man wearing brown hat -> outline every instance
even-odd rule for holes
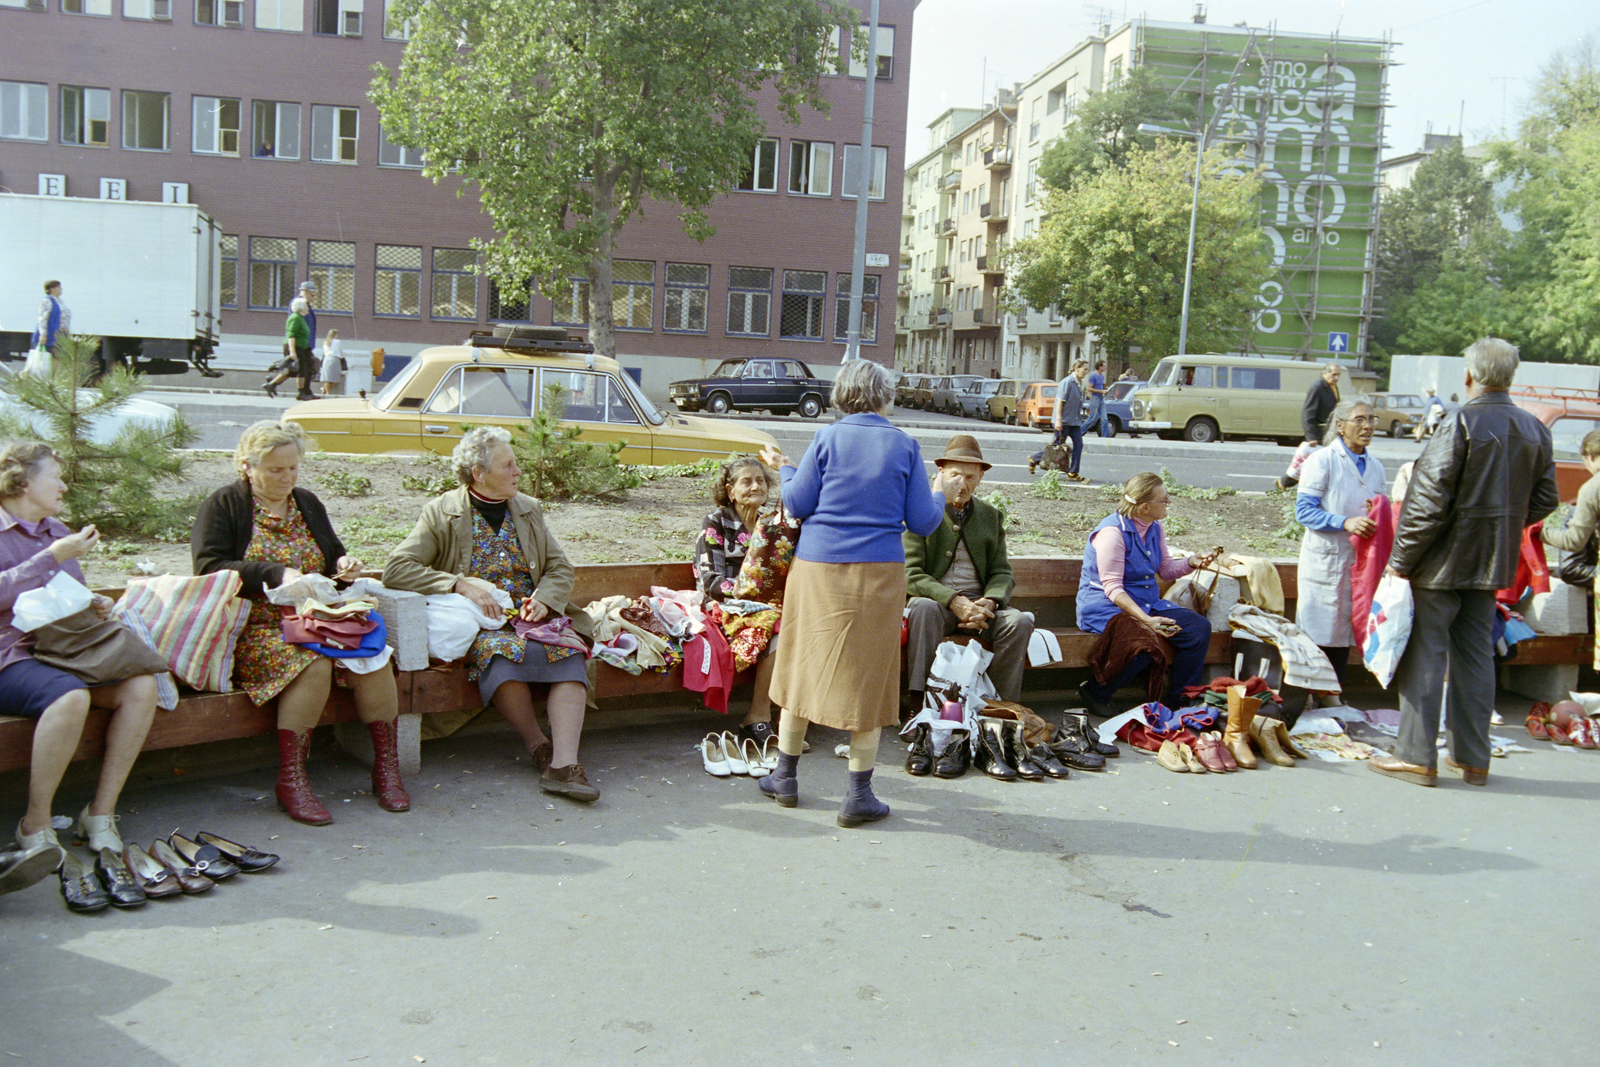
[[[973,497],[989,465],[972,435],[960,434],[951,439],[943,455],[933,461],[944,473],[947,508],[941,526],[929,537],[903,532],[909,601],[906,657],[911,709],[920,708],[927,675],[939,643],[957,632],[976,636],[995,655],[986,673],[1004,700],[1017,701],[1033,624],[1032,616],[1006,606],[1016,584],[1007,553],[1003,517],[995,507]]]

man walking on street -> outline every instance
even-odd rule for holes
[[[1073,365],[1072,372],[1058,384],[1052,420],[1053,444],[1060,447],[1070,436],[1072,446],[1066,478],[1073,481],[1085,481],[1079,472],[1083,448],[1083,430],[1085,397],[1084,384],[1088,368],[1087,360],[1079,360]],[[1028,465],[1030,475],[1035,473],[1045,454],[1042,450],[1030,457]]]
[[[1090,417],[1085,429],[1094,430],[1098,424],[1098,435],[1103,438],[1109,436],[1103,410],[1106,391],[1106,364],[1103,360],[1096,363],[1094,371],[1088,377],[1088,391],[1090,402]]]
[[[316,377],[317,371],[313,346],[317,337],[317,325],[314,303],[319,289],[312,280],[308,279],[299,284],[299,297],[307,302],[304,317],[312,343],[307,345],[297,363],[296,374],[298,381],[298,400],[316,399],[311,391],[311,381]]]
[[[1307,391],[1302,410],[1302,424],[1304,441],[1314,446],[1320,445],[1327,431],[1328,419],[1340,400],[1339,384],[1343,369],[1336,363],[1329,363],[1322,374]],[[1286,491],[1298,484],[1299,478],[1293,474],[1287,473],[1276,480],[1277,489]]]
[[[1389,569],[1412,583],[1414,614],[1411,636],[1397,672],[1401,718],[1394,756],[1372,758],[1371,771],[1423,786],[1436,785],[1437,738],[1442,712],[1450,741],[1446,764],[1472,785],[1487,785],[1490,752],[1489,731],[1496,687],[1491,630],[1495,611],[1495,592],[1514,583],[1524,529],[1551,513],[1558,504],[1550,432],[1537,418],[1514,405],[1507,392],[1518,366],[1518,350],[1505,340],[1484,337],[1465,351],[1467,402],[1435,432],[1414,470],[1397,525]]]

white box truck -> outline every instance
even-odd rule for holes
[[[73,334],[100,336],[103,367],[119,362],[148,373],[183,373],[190,362],[204,375],[217,376],[207,365],[220,335],[221,232],[215,220],[193,204],[0,194],[0,353],[12,359],[25,357],[37,319],[45,280],[60,280]]]

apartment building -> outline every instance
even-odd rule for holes
[[[948,373],[948,357],[951,349],[950,312],[951,255],[956,221],[953,210],[960,193],[959,150],[954,137],[974,122],[981,112],[975,108],[956,108],[945,111],[929,125],[930,151],[905,167],[903,190],[901,270],[898,298],[896,366],[903,370]]]
[[[390,142],[366,93],[374,64],[399,65],[407,29],[387,16],[385,0],[0,0],[0,30],[9,44],[0,77],[0,188],[17,193],[193,202],[215,217],[224,230],[224,342],[276,344],[296,284],[309,277],[319,285],[318,326],[338,328],[344,341],[404,355],[500,321],[584,326],[588,283],[581,278],[505,291],[477,274],[470,240],[495,236],[472,191],[422,179],[420,155]],[[823,366],[840,362],[846,334],[866,64],[841,41],[837,75],[824,80],[831,110],[788,125],[770,99],[760,101],[769,135],[753,147],[748,178],[710,209],[716,236],[698,243],[679,230],[673,204],[655,205],[626,227],[617,250],[615,288],[618,356],[652,388],[736,354],[786,356]],[[914,0],[881,0],[865,275],[862,355],[891,362],[893,317],[879,306],[897,285],[901,220],[889,192],[901,190]],[[71,249],[63,249],[60,276],[70,284]],[[73,288],[75,303],[89,303],[94,294]]]

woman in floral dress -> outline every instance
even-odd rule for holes
[[[311,730],[321,718],[334,680],[352,691],[359,718],[369,726],[374,746],[373,791],[381,806],[390,811],[408,811],[410,801],[401,781],[396,742],[397,690],[392,666],[362,675],[334,665],[335,661],[305,647],[284,642],[280,610],[266,600],[265,590],[314,572],[345,582],[359,576],[363,562],[346,554],[317,496],[296,486],[299,462],[310,442],[299,424],[268,421],[252,424],[241,437],[235,456],[241,479],[217,490],[200,505],[191,539],[193,570],[198,576],[229,568],[241,574],[243,595],[252,601],[250,615],[236,645],[235,680],[257,706],[276,698],[280,763],[277,799],[294,820],[323,826],[333,819],[309,787],[305,770]]]

